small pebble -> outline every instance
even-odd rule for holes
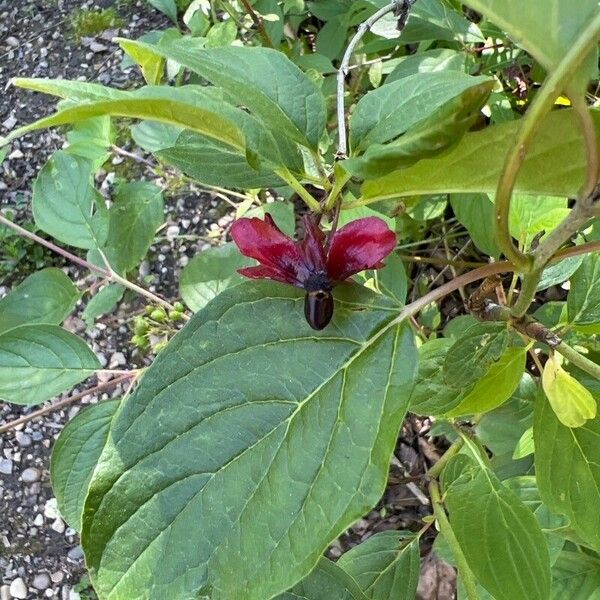
[[[10,589],[8,585],[4,585],[0,587],[0,600],[11,600]]]
[[[63,581],[64,577],[64,573],[61,571],[57,571],[53,573],[50,576],[51,581],[56,584],[60,584]]]
[[[23,579],[19,577],[11,582],[9,590],[12,597],[18,599],[25,599],[27,596],[27,587]]]
[[[26,483],[32,483],[36,482],[40,480],[41,474],[39,470],[35,468],[31,467],[26,469],[22,472],[21,477],[22,481]]]
[[[57,518],[51,525],[51,529],[55,531],[60,534],[64,533],[66,527],[64,522],[61,518]]]
[[[20,159],[24,157],[24,154],[18,149],[16,149],[8,155],[8,159],[10,160],[15,159]]]
[[[8,475],[12,474],[13,467],[13,463],[12,460],[8,459],[0,459],[0,474]]]
[[[14,115],[12,115],[2,122],[2,126],[6,129],[9,130],[13,129],[17,122],[17,120]]]
[[[40,527],[44,524],[44,519],[42,514],[37,514],[33,522],[35,526]]]
[[[7,45],[14,48],[18,47],[20,43],[18,39],[17,38],[13,36],[8,36],[5,41],[6,45]]]
[[[44,590],[51,586],[51,581],[49,575],[45,573],[38,573],[34,578],[32,583],[33,587],[39,590]]]
[[[73,561],[78,561],[82,559],[83,559],[83,552],[81,546],[78,545],[70,549],[67,554],[67,557]]]
[[[15,435],[15,438],[18,444],[22,447],[27,447],[31,446],[32,442],[32,441],[31,437],[23,432],[19,431],[17,431]]]

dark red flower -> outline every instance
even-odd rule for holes
[[[383,220],[376,217],[362,218],[349,223],[334,233],[326,247],[326,238],[313,217],[306,215],[303,219],[305,234],[303,241],[297,242],[284,234],[277,226],[270,215],[266,213],[264,221],[258,218],[240,218],[231,227],[231,236],[243,255],[257,260],[260,265],[238,269],[242,275],[255,279],[269,279],[289,284],[303,289],[308,293],[305,308],[307,319],[314,328],[321,329],[330,321],[333,309],[331,291],[334,285],[365,269],[376,269],[383,266],[382,261],[396,246],[396,237]]]

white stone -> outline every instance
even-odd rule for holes
[[[57,518],[51,525],[51,529],[55,531],[60,534],[64,533],[66,527],[64,522],[61,518]]]
[[[13,467],[13,463],[12,460],[8,459],[0,459],[0,474],[8,475],[12,474]]]
[[[49,519],[54,519],[59,518],[60,514],[57,507],[57,498],[51,498],[46,501],[44,509],[44,516]]]
[[[96,53],[103,52],[109,49],[108,48],[108,47],[104,45],[94,41],[90,43],[89,47],[92,52]]]
[[[27,587],[23,579],[19,577],[11,582],[9,590],[12,597],[18,599],[25,599],[27,596]]]
[[[19,159],[24,157],[24,155],[19,149],[15,149],[12,153],[8,155],[8,159]]]
[[[32,483],[36,482],[40,480],[41,474],[39,470],[35,468],[31,467],[26,469],[22,472],[21,477],[22,481],[26,483]]]
[[[18,47],[20,43],[18,39],[17,38],[13,36],[8,36],[5,41],[6,45],[7,45],[14,48]]]
[[[51,586],[51,581],[49,575],[45,573],[38,573],[34,578],[32,583],[33,587],[39,590],[44,590]]]
[[[42,514],[37,514],[33,522],[34,525],[38,527],[41,527],[44,523],[44,518]]]
[[[14,115],[10,115],[9,117],[2,122],[2,125],[5,129],[10,130],[14,128],[17,122],[17,120]]]

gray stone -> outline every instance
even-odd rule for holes
[[[19,577],[11,582],[9,590],[10,594],[12,598],[21,599],[25,599],[27,596],[27,587],[23,579]]]
[[[90,43],[89,47],[92,52],[97,53],[103,52],[109,49],[108,48],[108,47],[95,41]]]
[[[57,571],[53,573],[50,576],[51,581],[56,584],[60,584],[63,580],[65,575],[62,571]]]
[[[68,551],[67,556],[70,560],[75,561],[79,561],[83,559],[83,552],[81,546],[80,547],[79,545],[72,548]]]
[[[22,481],[26,483],[32,483],[36,482],[40,480],[41,474],[39,470],[33,467],[31,467],[24,470],[21,475]]]
[[[0,459],[0,474],[8,475],[12,474],[13,467],[13,463],[12,460],[8,459]]]
[[[32,442],[32,441],[31,437],[27,434],[23,432],[19,431],[17,431],[15,435],[15,438],[20,447],[27,447],[31,446]]]
[[[6,45],[7,45],[14,48],[18,47],[20,43],[18,39],[17,38],[13,36],[8,36],[5,41]]]
[[[39,590],[44,590],[51,586],[51,581],[49,575],[45,573],[38,573],[34,578],[32,583],[33,587]]]
[[[2,125],[5,129],[10,130],[14,128],[17,122],[17,120],[13,114],[6,119],[2,122]]]

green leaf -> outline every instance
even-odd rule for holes
[[[326,114],[324,97],[314,83],[282,53],[268,48],[246,47],[236,47],[205,49],[192,48],[184,39],[159,46],[142,45],[162,56],[173,60],[197,73],[225,91],[232,98],[261,120],[266,127],[290,138],[303,145],[316,148],[325,127]],[[124,49],[141,43],[127,40],[119,40]]]
[[[400,37],[403,44],[428,40],[442,40],[451,41],[456,40],[462,43],[469,42],[485,42],[484,37],[476,24],[466,19],[462,14],[451,8],[445,3],[440,0],[419,0],[412,9],[406,26]]]
[[[385,83],[388,84],[402,78],[419,73],[424,73],[440,71],[459,71],[464,73],[467,69],[467,62],[470,58],[464,53],[449,49],[443,48],[439,48],[399,58],[396,66],[386,78]]]
[[[105,246],[106,254],[112,267],[119,272],[125,272],[134,268],[142,261],[154,239],[155,233],[158,228],[164,221],[164,206],[161,188],[149,182],[140,181],[132,183],[126,183],[119,186],[109,213],[110,221],[108,237]]]
[[[206,36],[206,48],[213,48],[226,47],[232,44],[235,40],[237,36],[237,25],[231,18],[230,20],[215,23],[208,32]]]
[[[419,369],[417,378],[411,394],[410,403],[411,412],[421,415],[441,415],[447,413],[460,403],[468,388],[453,388],[444,381],[443,374],[444,362],[449,350],[452,346],[452,341],[444,338],[439,338],[427,342],[419,347]]]
[[[571,279],[571,284],[569,293],[567,299],[567,306],[569,322],[584,325],[594,324],[600,322],[600,254],[595,253],[586,256],[581,265],[577,270]]]
[[[488,412],[499,406],[508,400],[516,390],[523,374],[525,367],[527,353],[525,347],[512,347],[507,349],[497,362],[491,365],[487,371],[475,384],[474,388],[461,400],[460,404],[448,412],[448,416],[453,417],[464,415],[477,414]]]
[[[450,202],[454,213],[459,222],[466,228],[475,246],[489,256],[497,257],[501,254],[495,235],[495,217],[494,204],[487,194],[475,194],[463,195],[453,194],[450,198]]]
[[[242,282],[244,278],[236,272],[238,268],[255,264],[252,260],[242,256],[236,246],[232,243],[227,243],[221,246],[204,250],[192,259],[182,270],[179,286],[181,296],[189,308],[196,313],[225,289]]]
[[[537,288],[538,291],[560,284],[570,279],[573,274],[580,266],[583,260],[583,256],[573,256],[562,260],[545,268]]]
[[[60,512],[69,525],[78,531],[80,530],[84,503],[91,477],[107,439],[110,423],[119,405],[119,400],[101,401],[86,408],[64,427],[54,445],[52,452],[50,469],[53,492],[57,499]]]
[[[398,254],[392,252],[385,260],[385,267],[373,272],[378,289],[384,294],[397,302],[398,306],[404,306],[406,299],[408,283],[403,261]]]
[[[570,520],[570,524],[579,536],[600,551],[600,520],[598,512],[589,508],[600,505],[600,446],[597,441],[600,434],[600,417],[589,420],[579,428],[568,428],[560,422],[548,402],[543,400],[536,403],[534,421],[535,465],[537,482],[542,499],[552,511],[566,515]]]
[[[414,600],[419,579],[420,569],[419,538],[409,533],[398,531],[385,531],[376,534],[344,553],[337,563],[343,569],[356,581],[367,597],[373,600]]]
[[[363,178],[378,177],[407,167],[424,158],[434,156],[449,147],[456,144],[463,134],[475,123],[494,83],[487,79],[485,82],[472,86],[439,107],[431,114],[408,129],[402,136],[387,144],[371,143],[363,156],[344,161],[343,166],[355,176]],[[414,77],[421,79],[425,74],[400,79],[397,83],[402,83]],[[427,74],[432,76],[444,74],[444,72]],[[447,72],[445,74],[458,76],[458,73]],[[389,87],[384,85],[378,91]],[[426,106],[426,100],[419,103]],[[460,76],[474,79],[466,75]]]
[[[478,323],[466,331],[450,348],[444,362],[443,371],[444,380],[447,385],[456,388],[464,388],[480,380],[490,367],[497,363],[506,350],[510,337],[505,325],[496,323]]]
[[[520,0],[466,0],[465,4],[485,16],[507,33],[509,37],[531,54],[548,71],[553,71],[596,14],[598,10],[597,0],[580,0],[575,11],[572,6],[559,0],[529,0],[525,6]],[[586,83],[598,59],[595,51],[580,69],[586,73]]]
[[[337,564],[325,558],[321,558],[316,567],[308,576],[297,584],[288,592],[276,596],[274,600],[332,600],[368,600],[367,596],[363,594],[356,582]]]
[[[175,0],[147,0],[148,3],[171,19],[177,25],[177,6]]]
[[[578,380],[563,369],[559,355],[553,354],[546,363],[542,375],[542,386],[552,408],[560,422],[567,427],[575,428],[580,427],[596,416],[597,408],[596,401],[592,395]]]
[[[108,231],[108,222],[104,200],[92,185],[92,164],[87,160],[80,157],[71,155],[63,151],[57,151],[46,163],[39,173],[33,185],[32,207],[35,221],[38,227],[61,242],[80,248],[89,249],[98,247],[105,242]]]
[[[533,420],[533,407],[540,394],[538,386],[529,374],[524,373],[517,389],[514,393],[509,402],[482,416],[476,428],[479,440],[488,447],[494,455],[512,454],[516,445],[524,432],[529,428]]]
[[[520,598],[531,600],[547,600],[550,593],[550,565],[547,545],[543,534],[533,514],[519,499],[515,493],[501,483],[495,475],[481,464],[471,459],[468,465],[446,490],[445,501],[450,513],[450,523],[470,567],[479,582],[497,600],[513,600]]]
[[[132,126],[131,131],[132,137],[136,144],[145,150],[153,152],[169,148],[175,145],[184,128],[153,121],[143,121]]]
[[[23,324],[45,323],[58,325],[67,317],[74,308],[80,296],[79,292],[66,274],[58,268],[46,268],[31,275],[0,300],[0,333]]]
[[[139,46],[132,46],[125,49],[126,53],[133,63],[138,65],[142,72],[145,82],[150,85],[160,85],[163,79],[165,72],[166,61],[163,57],[159,56],[143,47]],[[161,37],[157,42],[160,42]],[[150,40],[145,41],[150,42]]]
[[[51,398],[75,385],[88,377],[101,366],[95,355],[82,339],[56,325],[37,324],[33,325],[22,325],[0,334],[0,398],[5,401],[26,405],[35,404]]]
[[[90,83],[59,80],[14,79],[13,83],[17,86],[69,99],[74,102],[50,116],[13,131],[4,141],[9,141],[33,130],[78,122],[97,116],[110,115],[151,120],[181,126],[241,150],[245,149],[244,137],[236,125],[220,114],[211,95],[202,93],[200,86],[183,86],[178,88],[165,86],[149,86],[133,91],[122,91]]]
[[[597,600],[600,596],[600,560],[582,552],[568,551],[562,551],[552,570],[553,579],[551,600]]]
[[[362,193],[366,202],[373,202],[393,197],[441,193],[486,193],[494,195],[505,157],[520,125],[519,120],[486,127],[483,131],[467,133],[455,147],[436,157],[423,159],[414,165],[363,184]],[[586,159],[583,140],[573,110],[566,109],[550,113],[542,122],[521,169],[515,185],[515,193],[575,197],[585,176]],[[589,110],[597,131],[600,132],[600,115],[599,111]],[[563,160],[566,152],[569,156],[569,161]]]
[[[373,144],[383,144],[397,138],[432,115],[453,99],[479,88],[487,89],[486,96],[491,88],[492,81],[487,77],[473,77],[457,71],[438,71],[440,72],[420,73],[403,78],[366,93],[357,104],[350,119],[350,140],[353,153],[364,151]]]
[[[66,149],[67,153],[76,155],[87,159],[92,162],[94,171],[102,166],[110,156],[109,151],[111,146],[115,141],[115,134],[110,117],[97,117],[76,123],[72,130],[66,134],[69,145]]]
[[[97,318],[112,311],[121,299],[123,295],[125,288],[118,284],[109,284],[105,286],[90,299],[83,312],[82,317],[88,327],[92,326]]]
[[[570,212],[567,206],[567,198],[562,198],[538,196],[538,197],[519,194],[513,194],[511,201],[509,219],[509,228],[512,236],[519,240],[524,247],[528,248],[536,234],[543,232],[550,233]]]
[[[517,460],[518,459],[528,456],[534,453],[534,449],[533,428],[529,427],[523,434],[517,443],[517,444],[513,453],[513,459]]]
[[[405,412],[416,365],[414,341],[409,328],[395,324],[396,308],[382,297],[352,284],[336,287],[336,310],[331,324],[320,333],[310,329],[302,316],[303,295],[290,286],[248,281],[223,293],[193,317],[148,368],[138,388],[123,404],[111,427],[109,440],[93,477],[85,508],[82,540],[99,598],[129,599],[141,589],[152,589],[156,598],[195,598],[202,589],[212,589],[212,600],[262,600],[283,592],[309,573],[331,541],[378,501],[386,483],[389,460]]]

